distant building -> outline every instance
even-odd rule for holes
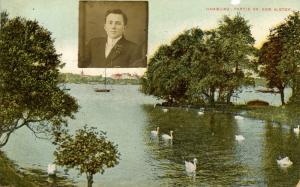
[[[115,73],[117,74],[112,74],[111,77],[112,79],[116,79],[117,80],[122,79],[122,74],[120,73]]]
[[[117,74],[112,74],[111,77],[113,79],[119,80],[122,79],[138,79],[141,77],[139,76],[135,73],[134,74],[126,73],[115,73]]]

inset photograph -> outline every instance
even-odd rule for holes
[[[143,68],[147,67],[147,60],[146,56],[147,52],[148,22],[148,2],[144,1],[81,1],[79,4],[79,43],[78,66],[80,68]]]

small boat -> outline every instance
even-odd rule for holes
[[[107,88],[101,89],[102,88],[97,88],[96,87],[95,92],[110,92],[110,89],[105,89]]]
[[[104,83],[104,88],[96,88],[94,89],[96,93],[97,92],[111,92],[109,91],[111,90],[106,88],[107,83],[106,74],[106,67],[105,69]]]

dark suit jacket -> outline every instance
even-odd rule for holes
[[[115,45],[112,49],[106,59],[105,54],[105,49],[107,38],[95,38],[91,39],[86,47],[85,52],[83,56],[81,67],[94,68],[102,68],[125,67],[146,67],[145,57],[142,57],[141,52],[136,44],[132,42],[127,40],[123,36]]]

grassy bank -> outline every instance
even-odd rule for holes
[[[30,187],[34,187],[39,185],[34,183],[30,181],[31,180],[18,171],[16,169],[16,165],[11,162],[6,156],[3,152],[0,151],[0,185],[3,186],[7,186]]]
[[[279,107],[271,106],[267,106],[265,107],[253,107],[248,109],[246,113],[246,116],[257,119],[271,121],[292,126],[295,126],[300,125],[300,108],[296,106],[283,106]]]
[[[19,167],[11,161],[1,150],[0,152],[0,186],[6,186],[27,187],[49,186],[75,186],[73,181],[72,183],[72,181],[58,175],[57,177],[53,178],[49,178],[46,172],[38,169],[23,169],[25,168],[16,169]]]
[[[226,112],[235,113],[241,113],[246,117],[252,118],[260,120],[271,121],[278,123],[287,125],[294,126],[300,125],[300,107],[297,107],[297,105],[276,106],[255,106],[239,105],[235,105],[233,106],[228,106],[223,108],[222,110]]]
[[[203,108],[208,111],[216,111],[235,114],[241,114],[246,117],[252,118],[260,120],[271,121],[278,123],[292,126],[297,127],[295,126],[300,125],[300,107],[297,105],[275,106],[258,106],[236,105],[216,105],[214,106],[190,106],[190,108],[198,109]],[[185,108],[188,106],[186,105],[181,106],[177,105],[179,106],[172,106],[170,107],[181,108]],[[161,107],[165,107],[167,106],[163,106]]]

